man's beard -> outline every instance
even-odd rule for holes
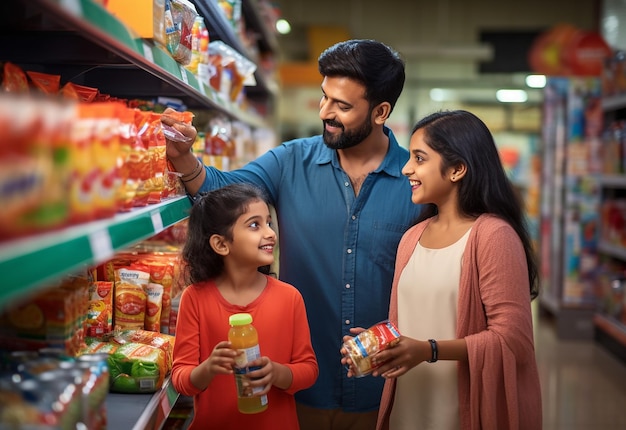
[[[342,124],[337,122],[328,120],[323,122],[324,124],[328,123],[333,126],[337,127],[337,126],[341,127],[342,131],[338,136],[331,135],[324,127],[323,136],[324,142],[328,148],[336,150],[339,149],[345,149],[356,146],[369,136],[372,131],[372,126],[369,114],[364,123],[358,128],[352,131],[345,132]]]

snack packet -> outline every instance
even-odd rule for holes
[[[374,367],[371,361],[372,357],[377,353],[393,346],[399,342],[400,333],[395,325],[389,321],[383,321],[378,323],[354,337],[344,343],[343,347],[352,361],[352,370],[356,377],[362,377],[372,373],[373,370],[384,363],[380,363]]]

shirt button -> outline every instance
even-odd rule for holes
[[[350,284],[346,284],[345,287],[345,288],[349,289],[351,287]]]
[[[348,325],[350,324],[350,320],[345,320],[345,324]]]
[[[356,219],[356,215],[352,215],[352,220],[355,220]]]
[[[350,250],[349,248],[347,251],[348,254],[351,254],[352,252],[351,248]]]
[[[344,182],[344,185],[347,187],[350,185],[349,182]]]

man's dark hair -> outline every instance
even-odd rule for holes
[[[405,63],[396,51],[381,42],[362,39],[364,40],[350,40],[338,43],[326,49],[320,56],[318,60],[318,68],[323,77],[346,77],[356,80],[365,86],[366,90],[365,96],[371,107],[375,106],[383,102],[390,102],[392,111],[402,91],[405,80]]]

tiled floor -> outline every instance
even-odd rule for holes
[[[595,341],[566,341],[557,339],[550,321],[539,317],[536,321],[535,347],[542,386],[543,416],[543,430],[626,430],[626,363],[618,359]]]

